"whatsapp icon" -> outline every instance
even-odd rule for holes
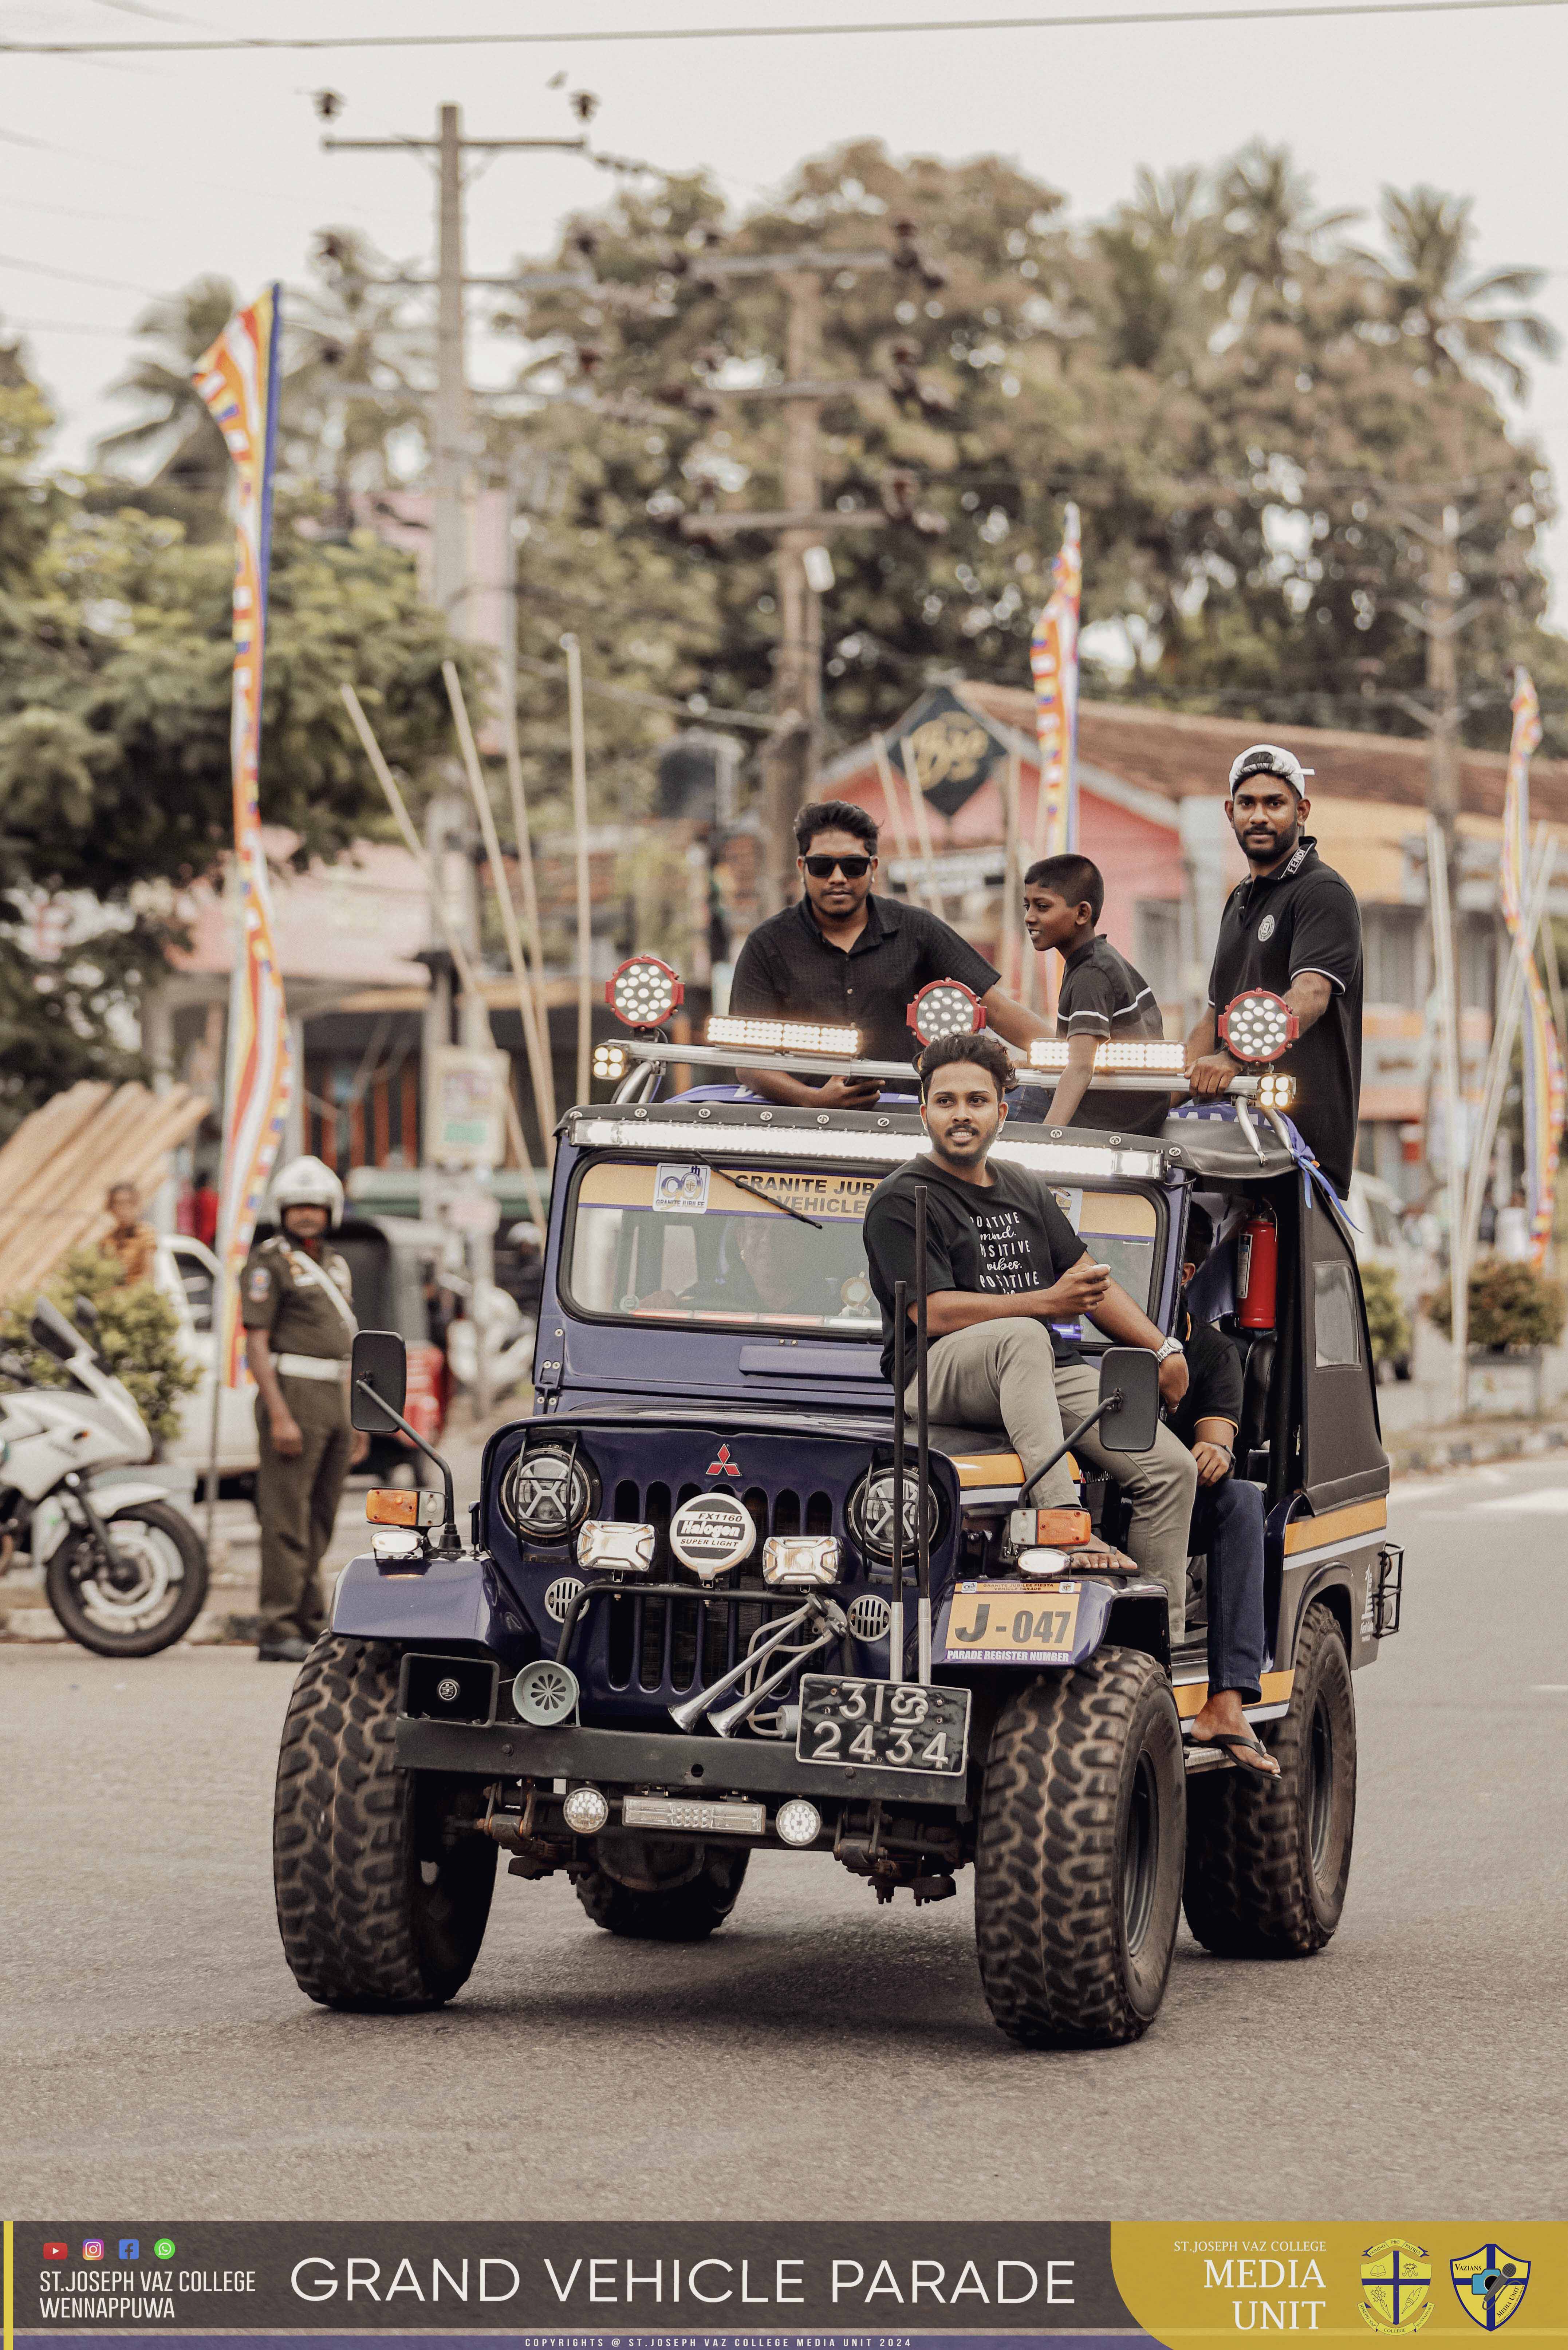
[[[153,2250],[155,2258],[161,2261],[171,2260],[174,2256],[176,2248],[173,2240],[167,2237],[161,2237],[154,2242]]]

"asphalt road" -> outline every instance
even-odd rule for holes
[[[567,1885],[500,1878],[487,1942],[467,1991],[441,2014],[386,2020],[328,2015],[299,1996],[282,1961],[272,1910],[267,1844],[275,1748],[290,1676],[238,1650],[189,1649],[128,1668],[61,1648],[1,1648],[0,2045],[6,2204],[35,2215],[132,2207],[183,2218],[969,2217],[1251,2220],[1486,2210],[1526,2220],[1562,2210],[1567,1921],[1568,1468],[1504,1466],[1405,1488],[1394,1514],[1407,1550],[1406,1629],[1358,1681],[1362,1794],[1349,1903],[1338,1938],[1317,1960],[1274,1966],[1215,1961],[1182,1935],[1163,2015],[1139,2045],[1095,2054],[1024,2054],[999,2037],[982,2004],[973,1960],[971,1894],[916,1914],[905,1895],[888,1911],[826,1858],[756,1860],[732,1923],[705,1948],[621,1944],[587,1925]]]

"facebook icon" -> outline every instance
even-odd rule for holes
[[[119,2241],[118,2256],[122,2261],[136,2261],[140,2255],[139,2240],[134,2238],[125,2238]]]

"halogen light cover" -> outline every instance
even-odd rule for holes
[[[1300,1029],[1297,1017],[1281,996],[1268,990],[1255,989],[1237,996],[1219,1015],[1218,1035],[1235,1058],[1251,1064],[1263,1064],[1278,1058],[1296,1038]]]
[[[714,1581],[748,1558],[756,1542],[756,1526],[750,1513],[738,1501],[720,1492],[694,1495],[678,1508],[670,1521],[669,1538],[673,1554],[703,1582]]]
[[[606,986],[606,1000],[618,1018],[629,1027],[657,1029],[684,1000],[683,985],[677,973],[659,958],[645,954],[628,958],[613,972]]]
[[[985,1012],[980,999],[965,984],[948,979],[932,982],[921,988],[907,1008],[906,1020],[924,1045],[945,1038],[979,1033],[986,1024]]]

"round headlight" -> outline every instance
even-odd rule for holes
[[[563,1814],[566,1825],[576,1835],[594,1835],[603,1828],[609,1817],[609,1804],[600,1790],[591,1784],[584,1784],[572,1789],[566,1796],[563,1804]]]
[[[566,1444],[548,1443],[533,1447],[519,1455],[503,1482],[500,1503],[504,1515],[519,1535],[540,1543],[563,1543],[590,1513],[596,1501],[597,1482],[590,1462]]]
[[[890,1468],[867,1475],[849,1496],[846,1513],[849,1530],[864,1555],[886,1565],[892,1560],[892,1544],[894,1478]],[[906,1565],[912,1569],[917,1539],[917,1483],[912,1460],[906,1465],[903,1499],[903,1548]],[[929,1538],[933,1546],[938,1539],[940,1515],[938,1495],[934,1486],[927,1491],[927,1526]]]
[[[1219,1016],[1218,1035],[1235,1058],[1251,1064],[1267,1063],[1279,1057],[1300,1033],[1297,1017],[1282,997],[1269,990],[1256,989],[1237,996]]]
[[[907,1021],[924,1045],[944,1038],[979,1033],[986,1024],[985,1012],[978,997],[968,987],[951,979],[931,982],[922,988],[907,1008]]]
[[[606,986],[606,1000],[618,1018],[629,1026],[653,1029],[660,1025],[683,1001],[683,985],[676,972],[658,957],[643,954],[628,959],[613,972]]]

